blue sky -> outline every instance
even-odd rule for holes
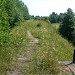
[[[27,6],[29,10],[30,15],[32,15],[37,16],[35,15],[44,16],[50,16],[48,15],[54,11],[59,14],[61,12],[66,12],[67,8],[72,8],[72,9],[75,13],[75,0],[22,0]]]

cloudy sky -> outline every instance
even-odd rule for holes
[[[34,15],[37,16],[35,15],[44,16],[49,16],[50,13],[54,11],[59,14],[61,12],[66,12],[67,8],[72,8],[72,9],[75,13],[75,0],[22,0],[27,6],[29,10],[30,15]]]

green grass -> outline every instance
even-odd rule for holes
[[[33,74],[38,75],[39,73],[39,75],[43,74],[45,75],[47,74],[58,75],[59,72],[60,74],[60,67],[58,63],[58,61],[69,61],[69,60],[71,61],[72,60],[73,52],[74,47],[65,39],[60,36],[57,32],[57,28],[59,27],[56,27],[56,29],[50,24],[48,22],[42,21],[29,20],[21,23],[13,29],[11,30],[10,35],[10,39],[9,44],[4,45],[6,46],[0,47],[0,74],[1,75],[7,75],[4,73],[8,70],[11,70],[15,65],[15,63],[13,63],[13,59],[14,60],[16,59],[18,55],[22,55],[26,50],[26,45],[29,41],[27,34],[27,31],[30,31],[34,37],[38,39],[39,41],[37,45],[38,47],[37,46],[32,54],[33,60],[32,60],[30,64],[29,62],[30,67],[27,72],[27,75],[29,75],[30,72],[32,74],[30,75],[35,75]]]
[[[28,41],[27,35],[27,31],[25,27],[24,29],[25,26],[22,25],[21,27],[21,23],[18,27],[17,25],[14,29],[12,29],[9,35],[10,39],[7,43],[2,46],[0,46],[0,75],[6,75],[6,73],[7,71],[12,69],[14,65],[13,62],[13,60],[15,60],[17,56],[21,54],[23,51],[24,53],[25,47],[26,49],[26,44]]]
[[[27,30],[31,31],[32,35],[38,39],[39,39],[39,47],[35,50],[37,51],[33,54],[34,60],[34,61],[32,65],[34,65],[33,71],[32,72],[36,73],[40,73],[47,74],[47,73],[49,74],[58,75],[58,73],[60,70],[58,65],[58,61],[72,61],[73,52],[74,48],[72,45],[73,44],[70,44],[67,40],[63,38],[57,33],[57,29],[56,29],[51,25],[48,23],[44,21],[34,21],[34,20],[27,23],[29,24],[25,27],[27,27]],[[36,25],[40,24],[40,26],[38,26]]]
[[[60,25],[60,23],[53,23],[51,24],[54,28],[58,29]]]
[[[74,48],[71,43],[70,43],[65,39],[61,37],[62,36],[58,34],[56,29],[51,25],[48,23],[44,21],[31,21],[28,26],[29,26],[28,29],[29,30],[32,32],[33,36],[39,39],[39,44],[45,46],[43,45],[48,46],[49,46],[50,50],[50,51],[54,51],[54,52],[57,57],[59,61],[70,60],[72,60],[73,50]],[[39,23],[42,25],[39,27],[37,27],[38,22]]]

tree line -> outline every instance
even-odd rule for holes
[[[38,16],[30,15],[30,18],[36,20],[43,20],[47,21],[47,20],[51,22],[52,23],[58,23],[62,22],[63,18],[64,20],[65,13],[61,13],[58,15],[57,13],[53,12],[48,16]]]
[[[30,15],[30,19],[37,20],[42,20],[46,21],[49,20],[48,16],[38,16]]]
[[[64,20],[65,13],[61,13],[58,15],[57,13],[53,12],[49,15],[49,21],[52,23],[58,23],[62,22],[63,18]]]

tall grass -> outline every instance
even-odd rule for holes
[[[58,74],[60,75],[60,68],[61,68],[58,63],[58,61],[71,60],[72,60],[73,51],[74,47],[66,40],[63,38],[58,34],[57,35],[57,30],[53,27],[47,22],[43,21],[27,20],[29,21],[27,21],[20,23],[21,24],[17,26],[12,29],[9,35],[10,39],[7,44],[3,45],[5,46],[0,46],[0,75],[6,75],[6,71],[10,70],[14,68],[13,66],[16,65],[12,62],[17,58],[18,55],[22,55],[26,50],[27,46],[26,48],[26,44],[28,44],[29,40],[27,35],[27,31],[30,31],[34,37],[38,39],[39,41],[36,45],[38,46],[33,50],[31,56],[33,58],[31,62],[29,63],[27,64],[29,64],[29,68],[27,68],[27,72],[24,73],[24,75],[26,74],[29,75],[29,74],[34,75],[58,75]]]
[[[20,53],[21,55],[21,51],[22,53],[26,47],[26,44],[28,40],[26,36],[27,35],[27,31],[26,28],[23,27],[23,24],[21,27],[21,23],[18,27],[17,25],[14,29],[12,29],[9,35],[9,39],[6,43],[1,46],[0,47],[0,75],[6,75],[6,72],[11,70],[12,69],[14,64],[13,63],[13,62]],[[20,31],[21,31],[21,32],[20,33]]]
[[[74,48],[71,43],[70,43],[65,39],[60,36],[57,32],[57,29],[56,29],[51,25],[50,24],[43,21],[31,21],[28,26],[30,26],[28,28],[32,33],[33,36],[39,39],[39,44],[42,44],[40,45],[44,44],[45,46],[49,46],[50,47],[50,51],[54,51],[55,55],[57,56],[59,61],[62,60],[60,61],[67,60],[72,60],[73,50]],[[42,25],[39,27],[37,27],[38,22],[39,23]]]
[[[56,29],[48,23],[44,21],[34,21],[34,20],[27,23],[29,24],[25,27],[27,27],[27,30],[31,31],[32,35],[38,39],[39,39],[39,44],[38,42],[39,47],[35,50],[33,55],[34,59],[32,63],[33,67],[31,67],[31,73],[36,74],[47,74],[58,75],[60,72],[60,68],[58,64],[58,61],[72,60],[73,51],[74,47],[66,40],[63,38],[58,34]],[[40,26],[37,26],[38,25]]]

